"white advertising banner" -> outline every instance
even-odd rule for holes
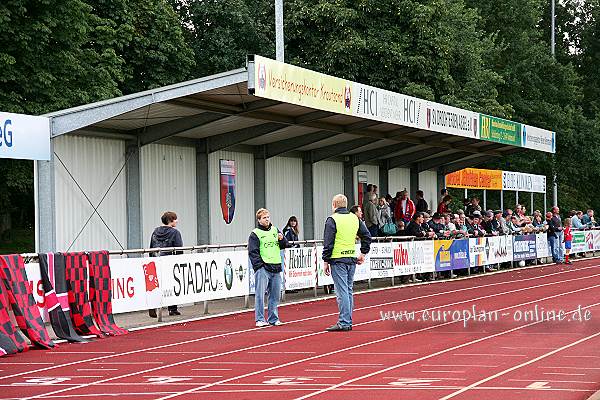
[[[311,288],[316,286],[316,249],[313,247],[305,247],[301,248],[291,248],[285,249],[284,256],[284,268],[285,290],[294,290],[306,288]]]
[[[156,258],[156,263],[159,268],[159,275],[163,298],[163,306],[197,302],[201,301],[248,295],[249,287],[247,262],[248,258],[247,251],[231,251],[227,252],[200,253],[169,256]]]
[[[148,258],[122,258],[110,260],[111,276],[111,286],[113,313],[123,313],[161,307],[162,297],[162,286],[159,280],[159,276],[157,262],[160,258],[146,257]]]
[[[469,238],[469,246],[470,266],[473,267],[489,265],[512,261],[513,255],[513,242],[511,236],[493,236],[489,237]]]
[[[555,153],[556,147],[555,132],[523,124],[522,127],[522,146],[526,148],[552,153]]]
[[[420,273],[435,272],[434,253],[434,245],[432,240],[426,241],[414,241],[396,242],[392,243],[393,263],[394,272],[396,276],[409,275]]]
[[[594,229],[593,234],[594,250],[600,250],[600,230],[595,230]]]
[[[394,276],[394,272],[392,252],[392,248],[391,243],[372,243],[371,246],[370,251],[366,258],[365,263],[369,265],[371,273],[371,278],[390,278]]]
[[[0,158],[28,159],[33,160],[50,160],[50,122],[49,118],[19,114],[0,112]]]
[[[502,171],[503,176],[502,181],[503,190],[531,192],[538,193],[546,193],[546,176],[506,171]]]
[[[539,233],[537,234],[536,235],[536,242],[537,256],[538,258],[542,258],[551,257],[552,255],[549,246],[548,240],[547,233]]]
[[[324,263],[322,257],[323,246],[316,246],[316,251],[317,282],[319,286],[330,285],[334,284],[331,275],[326,275],[324,271]],[[357,263],[354,278],[354,282],[368,280],[370,277],[371,272],[370,267],[369,254],[365,258],[365,262],[359,265]],[[360,245],[357,245],[357,254],[360,250]],[[371,245],[371,252],[373,248],[373,245]]]
[[[479,113],[461,109],[437,103],[429,102],[427,104],[425,121],[426,125],[425,129],[433,131],[475,139],[479,139],[480,137],[478,124],[479,120]]]

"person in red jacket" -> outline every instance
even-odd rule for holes
[[[401,198],[396,202],[394,210],[394,219],[396,222],[402,220],[407,224],[412,218],[415,213],[416,209],[414,202],[408,197],[408,192],[405,190],[401,192]]]
[[[450,213],[449,204],[451,203],[452,199],[453,198],[449,195],[445,195],[439,204],[437,210],[438,213],[442,214],[446,214]]]
[[[563,232],[564,232],[565,255],[565,264],[571,264],[573,263],[569,260],[569,256],[572,246],[572,240],[573,238],[571,230],[571,224],[572,226],[571,218],[566,218],[564,221],[564,228]]]

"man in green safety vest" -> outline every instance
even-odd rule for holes
[[[347,208],[347,198],[341,193],[332,198],[333,215],[327,218],[324,231],[324,240],[322,258],[324,262],[325,275],[332,275],[339,311],[339,318],[337,323],[325,330],[329,331],[352,331],[353,289],[353,282],[356,265],[364,263],[365,255],[370,251],[371,236],[365,224],[354,214],[349,212]],[[360,254],[356,255],[356,239],[357,235],[361,239]]]
[[[287,240],[279,230],[271,224],[270,215],[268,210],[262,208],[257,211],[256,216],[258,223],[258,227],[251,232],[248,242],[248,252],[251,263],[255,273],[255,319],[257,327],[263,327],[271,325],[277,326],[282,324],[279,318],[277,309],[280,297],[281,285],[282,258],[280,250],[290,246]],[[268,318],[265,322],[264,313],[264,296],[268,292]]]

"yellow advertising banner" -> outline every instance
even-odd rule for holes
[[[499,170],[487,170],[481,169],[467,168],[462,170],[446,175],[446,187],[458,188],[475,189],[502,190],[503,186],[502,180],[503,176],[503,171]]]
[[[255,85],[255,94],[261,97],[341,114],[351,114],[351,108],[353,92],[353,82],[279,62],[259,56],[255,56],[255,69],[254,73]]]

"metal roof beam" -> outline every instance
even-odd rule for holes
[[[335,115],[335,113],[326,111],[322,111],[318,110],[320,111],[316,111],[301,115],[295,118],[296,122],[296,124],[300,124],[325,118]]]
[[[313,163],[337,156],[341,155],[346,152],[371,144],[379,140],[380,139],[374,138],[368,138],[364,137],[366,138],[361,138],[350,141],[328,146],[318,149],[311,151],[311,158],[310,158]]]
[[[419,145],[414,145],[402,143],[392,145],[388,145],[381,148],[371,150],[358,154],[352,156],[352,165],[355,166],[362,164],[366,162],[381,158],[381,157],[418,146]]]
[[[459,161],[467,157],[473,156],[472,154],[467,152],[457,152],[438,157],[421,161],[417,163],[416,168],[419,173],[427,170],[437,168],[441,166],[452,162]]]
[[[445,151],[445,150],[437,148],[428,148],[422,150],[394,157],[388,160],[387,166],[389,170],[411,164],[421,159],[441,153]]]
[[[213,136],[208,137],[208,152],[210,153],[230,147],[261,136],[270,133],[286,128],[287,125],[276,123],[268,123],[260,125],[241,129]]]
[[[226,115],[207,112],[201,114],[174,120],[150,126],[144,129],[137,130],[140,136],[140,145],[143,146],[169,137],[189,131],[227,117]]]
[[[468,167],[473,167],[480,164],[490,160],[490,156],[483,156],[472,158],[466,159],[448,164],[447,164],[440,168],[441,172],[445,175]]]
[[[269,158],[292,151],[305,146],[337,135],[338,134],[327,131],[318,131],[320,132],[315,132],[304,135],[278,141],[266,145],[265,158]]]

